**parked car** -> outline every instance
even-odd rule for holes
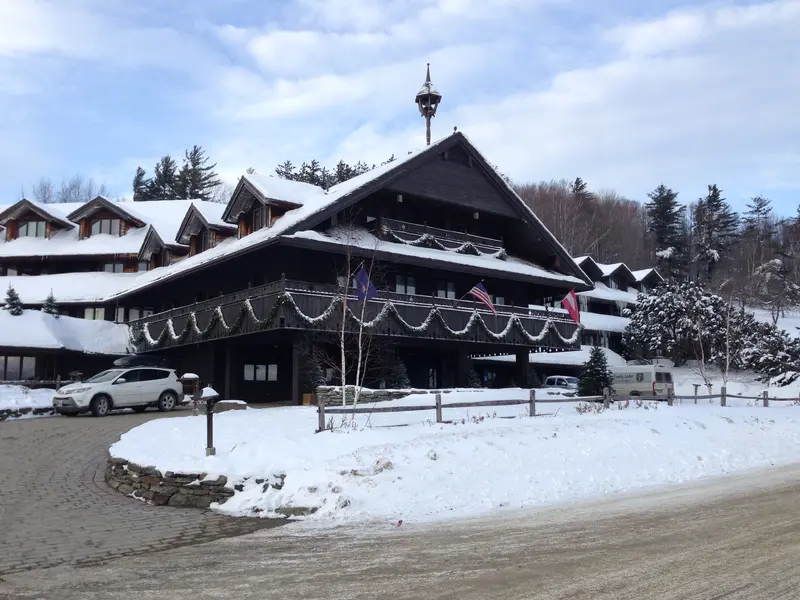
[[[543,387],[550,388],[560,388],[573,391],[577,389],[579,381],[577,377],[569,376],[550,376],[545,379]]]
[[[660,397],[666,398],[668,394],[674,392],[674,386],[672,373],[670,367],[658,365],[629,365],[627,366],[615,366],[610,369],[613,375],[613,382],[614,394],[619,396]]]
[[[104,371],[82,382],[72,383],[58,389],[53,399],[53,407],[57,413],[71,416],[90,411],[95,416],[105,416],[111,409],[131,408],[136,412],[143,412],[149,407],[156,407],[161,411],[169,411],[184,402],[183,387],[173,369],[151,367],[147,368],[117,368]]]

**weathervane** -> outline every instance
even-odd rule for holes
[[[431,138],[431,118],[435,116],[438,107],[441,101],[442,97],[436,90],[431,81],[430,74],[430,65],[428,62],[427,69],[426,79],[415,99],[415,101],[418,106],[421,116],[425,117],[426,123],[426,142],[429,147]]]

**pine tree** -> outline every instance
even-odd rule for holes
[[[151,180],[146,177],[146,171],[140,166],[138,166],[132,183],[133,195],[133,201],[145,201],[150,199],[149,194],[149,188],[151,184]]]
[[[194,145],[192,149],[186,151],[183,165],[177,177],[179,194],[181,198],[207,200],[211,199],[213,190],[222,184],[215,170],[216,164],[207,165],[209,160],[201,146]]]
[[[170,155],[164,155],[155,166],[154,171],[154,177],[149,181],[147,195],[149,200],[168,200],[180,198],[180,182],[178,176],[177,165]]]
[[[670,279],[682,278],[685,274],[688,253],[683,230],[683,223],[685,208],[679,204],[677,200],[678,194],[661,183],[654,191],[649,193],[650,202],[645,204],[648,221],[648,231],[653,237],[657,265],[662,275]]]
[[[318,386],[326,385],[325,376],[321,365],[319,355],[309,343],[301,349],[300,355],[302,368],[300,374],[302,393],[315,393]]]
[[[478,374],[474,369],[470,369],[467,374],[467,380],[466,384],[468,388],[482,388],[482,383]]]
[[[695,259],[699,269],[698,275],[703,276],[708,283],[712,282],[717,267],[727,257],[731,246],[737,235],[739,218],[722,196],[721,191],[716,185],[709,185],[707,196],[698,200],[694,213],[695,241]]]
[[[392,389],[408,389],[412,386],[408,375],[406,366],[403,360],[398,357],[397,356],[392,363],[389,374],[387,378],[387,386]]]
[[[14,316],[19,316],[23,314],[23,305],[19,295],[10,283],[9,285],[5,299],[5,305],[2,309],[9,311],[10,314]]]
[[[527,371],[527,378],[526,387],[529,389],[540,388],[542,384],[540,379],[535,369],[531,364]]]
[[[42,305],[41,312],[52,315],[56,318],[60,317],[59,316],[59,312],[56,300],[52,291],[52,289]]]
[[[603,394],[605,387],[613,393],[613,376],[608,366],[606,354],[601,347],[594,346],[591,349],[588,361],[584,364],[579,381],[578,390],[578,396],[598,396]]]

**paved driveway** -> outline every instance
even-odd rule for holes
[[[119,438],[120,434],[151,419],[180,415],[149,412],[139,415],[125,411],[103,418],[82,417],[72,418],[60,417],[0,422],[0,575],[28,569],[67,564],[86,565],[117,557],[135,555],[247,533],[276,524],[263,519],[233,519],[198,510],[150,506],[112,491],[104,484],[103,471],[108,446]]]

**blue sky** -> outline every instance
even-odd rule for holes
[[[13,202],[43,175],[57,181],[78,172],[107,184],[113,195],[127,195],[136,165],[149,169],[164,152],[176,156],[195,143],[205,147],[227,181],[234,182],[248,166],[267,174],[282,160],[379,161],[424,145],[424,127],[413,103],[428,63],[444,100],[434,122],[434,137],[444,136],[457,126],[505,173],[520,182],[581,176],[596,190],[606,188],[640,200],[662,181],[677,190],[685,202],[703,194],[706,184],[717,183],[737,209],[757,193],[771,197],[782,214],[794,214],[800,199],[800,75],[800,0],[701,2],[607,0],[601,3],[575,0],[204,0],[184,2],[100,0],[4,0],[0,5],[0,204]]]

